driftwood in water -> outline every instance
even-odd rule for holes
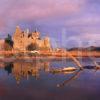
[[[82,70],[78,70],[72,77],[67,80],[66,80],[62,83],[61,84],[57,84],[57,87],[63,87],[64,86],[70,82],[78,77],[81,71]]]
[[[77,68],[73,67],[66,67],[68,68],[56,69],[52,69],[50,72],[54,74],[58,73],[62,73],[67,72],[65,73],[69,72],[67,73],[72,72],[73,72],[77,70]]]
[[[75,62],[78,67],[80,67],[80,69],[83,69],[81,63],[73,56],[72,55],[70,52],[66,51],[69,57]]]
[[[88,66],[83,66],[84,69],[95,69],[96,67],[97,66],[86,65]]]

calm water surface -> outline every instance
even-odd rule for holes
[[[96,70],[94,67],[86,68],[83,71],[77,70],[73,72],[59,73],[54,73],[50,70],[54,70],[60,68],[64,68],[70,66],[78,68],[73,62],[72,60],[68,59],[66,60],[43,60],[25,61],[19,61],[6,63],[2,62],[0,62],[0,100],[99,100],[100,98],[100,70]],[[91,59],[85,58],[83,59],[79,59],[82,65],[85,66],[89,65],[94,66],[94,64]],[[95,58],[95,61],[100,62],[100,58]]]

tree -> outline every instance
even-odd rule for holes
[[[11,47],[8,43],[4,43],[4,50],[8,51],[11,50],[12,50],[12,45]]]
[[[12,50],[13,46],[13,41],[11,35],[8,34],[7,38],[5,38],[5,42],[4,47],[5,50]]]
[[[7,38],[5,38],[5,43],[6,43],[12,47],[13,47],[13,41],[11,35],[8,34]]]

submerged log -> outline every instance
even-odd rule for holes
[[[56,69],[52,69],[50,72],[54,74],[57,73],[64,73],[67,72],[65,73],[69,72],[67,73],[71,72],[73,73],[73,72],[77,70],[77,68],[73,67],[66,67],[68,68]]]
[[[88,66],[83,66],[84,69],[95,69],[96,67],[97,66],[86,65]]]

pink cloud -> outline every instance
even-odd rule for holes
[[[84,33],[77,36],[77,38],[79,38],[81,40],[81,42],[84,42],[85,41],[85,42],[88,42],[88,44],[84,46],[91,46],[92,45],[92,46],[94,45],[94,46],[100,46],[100,42],[99,41],[100,41],[100,34],[96,34],[96,33]],[[80,41],[79,42],[80,42]]]
[[[18,1],[14,0],[0,0],[0,23],[1,21],[0,28],[0,32],[5,32],[3,31],[7,29],[11,26],[12,27],[16,27],[13,25],[15,25],[20,22],[25,21],[39,21],[52,20],[52,19],[56,20],[55,23],[57,22],[57,19],[55,18],[64,17],[62,16],[67,17],[65,16],[70,15],[75,13],[79,13],[83,8],[85,4],[85,1],[87,0],[72,0],[74,1],[70,0],[16,0]],[[8,30],[7,31],[8,33]]]
[[[99,15],[95,15],[92,14],[88,15],[81,15],[78,17],[77,17],[70,19],[64,23],[68,26],[79,26],[84,25],[82,26],[87,25],[89,26],[94,25],[98,25],[100,22],[100,20]]]
[[[6,4],[4,4],[4,8],[1,6],[3,10],[2,9],[2,14],[8,17],[9,19],[18,20],[23,19],[21,20],[26,19],[38,19],[50,17],[49,18],[51,17],[65,15],[77,12],[79,11],[82,5],[83,4],[84,4],[83,0],[80,3],[80,0],[72,0],[74,1],[66,0],[62,0],[64,1],[58,0],[41,0],[37,1],[33,0],[17,0],[17,3],[16,0],[4,0]]]

